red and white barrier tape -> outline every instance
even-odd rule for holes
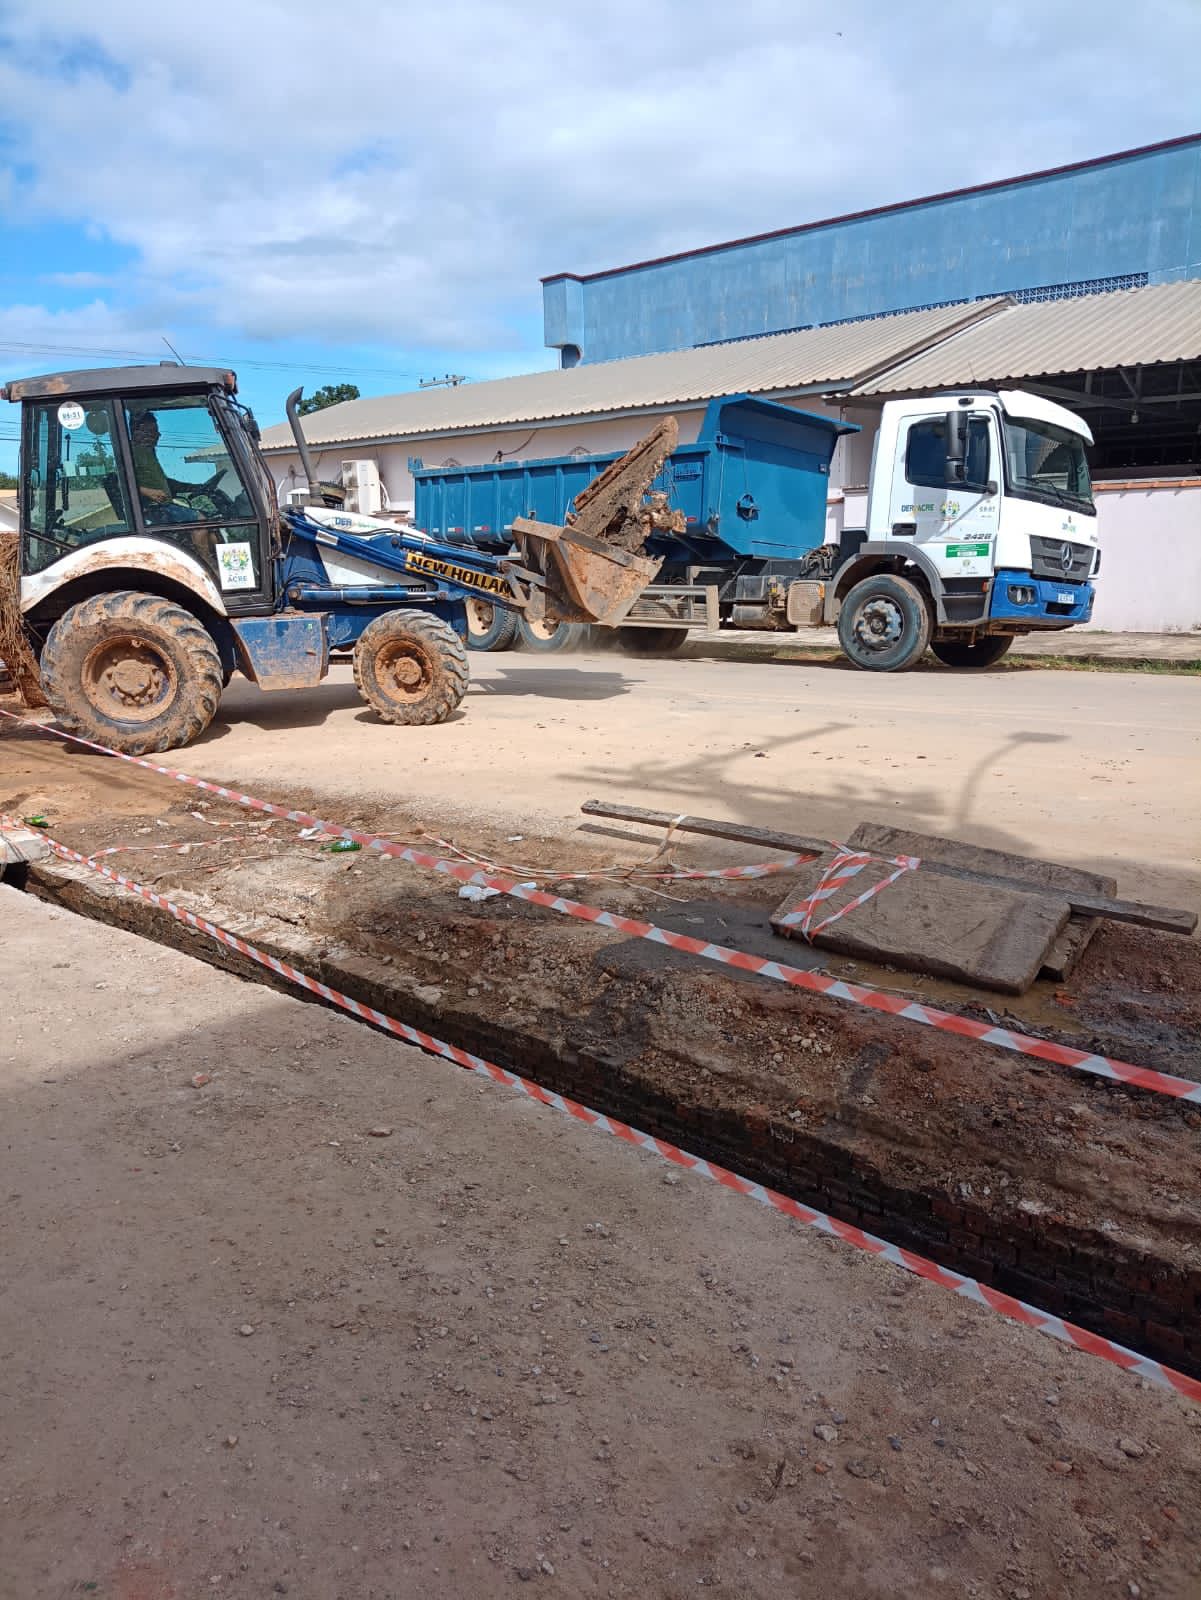
[[[53,853],[99,874],[217,942],[352,1015],[377,1026],[411,1044],[646,1151],[672,1165],[689,1170],[808,1227],[835,1238],[1015,1321],[1201,1404],[1201,1382],[1159,1362],[820,1211],[548,1089],[502,1067],[401,1022],[334,989],[146,887],[43,834]],[[23,826],[16,819],[0,814],[0,826]]]
[[[792,911],[776,919],[778,925],[790,927],[799,926],[802,937],[809,943],[826,928],[869,900],[896,881],[906,872],[920,867],[920,858],[908,856],[893,858],[877,858],[866,852],[854,851],[843,845],[835,845],[836,854],[813,892]],[[875,858],[897,869],[812,927],[813,915],[820,904],[829,899],[846,883],[866,867]]]
[[[375,835],[317,818],[301,810],[288,810],[252,796],[40,724],[23,723],[23,719],[0,708],[0,715],[57,739],[66,739],[215,795],[219,798],[347,839],[386,855],[574,918],[840,1001],[994,1046],[1002,1050],[1201,1105],[1201,1083],[945,1011],[867,985],[855,984],[659,927],[655,924],[595,908],[459,862],[445,860]]]

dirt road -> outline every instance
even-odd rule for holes
[[[1198,1413],[1175,1399],[588,1130],[319,1010],[0,888],[0,1095],[7,1223],[0,1239],[0,1594],[150,1600],[288,1595],[316,1600],[478,1600],[528,1593],[677,1600],[709,1587],[748,1600],[801,1592],[838,1600],[904,1595],[1182,1600],[1198,1592]]]
[[[215,725],[182,764],[211,777],[269,786],[416,801],[436,817],[560,830],[579,825],[579,803],[594,796],[720,816],[801,833],[845,837],[859,819],[878,820],[1060,860],[1113,874],[1125,895],[1201,908],[1201,682],[1190,678],[1042,671],[995,674],[928,672],[879,677],[843,668],[735,658],[638,660],[615,653],[544,658],[515,653],[472,656],[473,684],[459,716],[449,725],[426,729],[386,729],[362,706],[344,667],[314,691],[270,697],[238,678],[226,693]]]

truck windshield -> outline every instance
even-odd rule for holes
[[[1016,495],[1091,512],[1095,511],[1083,438],[1066,429],[1046,422],[1007,418],[1004,422],[1005,455],[1010,491]]]

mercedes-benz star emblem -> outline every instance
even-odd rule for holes
[[[1060,561],[1062,569],[1065,574],[1070,573],[1073,563],[1073,548],[1070,543],[1065,542],[1061,545],[1060,554]]]

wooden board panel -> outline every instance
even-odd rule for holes
[[[1111,897],[1116,896],[1117,880],[1070,866],[877,823],[865,822],[859,824],[847,843],[853,847],[888,856],[907,854],[975,873],[1029,883],[1039,889]]]
[[[1056,939],[1066,926],[1071,912],[1066,898],[992,884],[985,885],[919,869],[905,874],[882,892],[814,937],[816,947],[883,964],[939,975],[1002,992],[1023,993],[1035,979]],[[773,928],[788,937],[801,937],[799,929],[783,927],[779,919],[802,903],[822,879],[822,861],[801,868],[797,884],[772,918]],[[874,866],[850,881],[818,910],[816,922],[845,905],[872,883]]]

